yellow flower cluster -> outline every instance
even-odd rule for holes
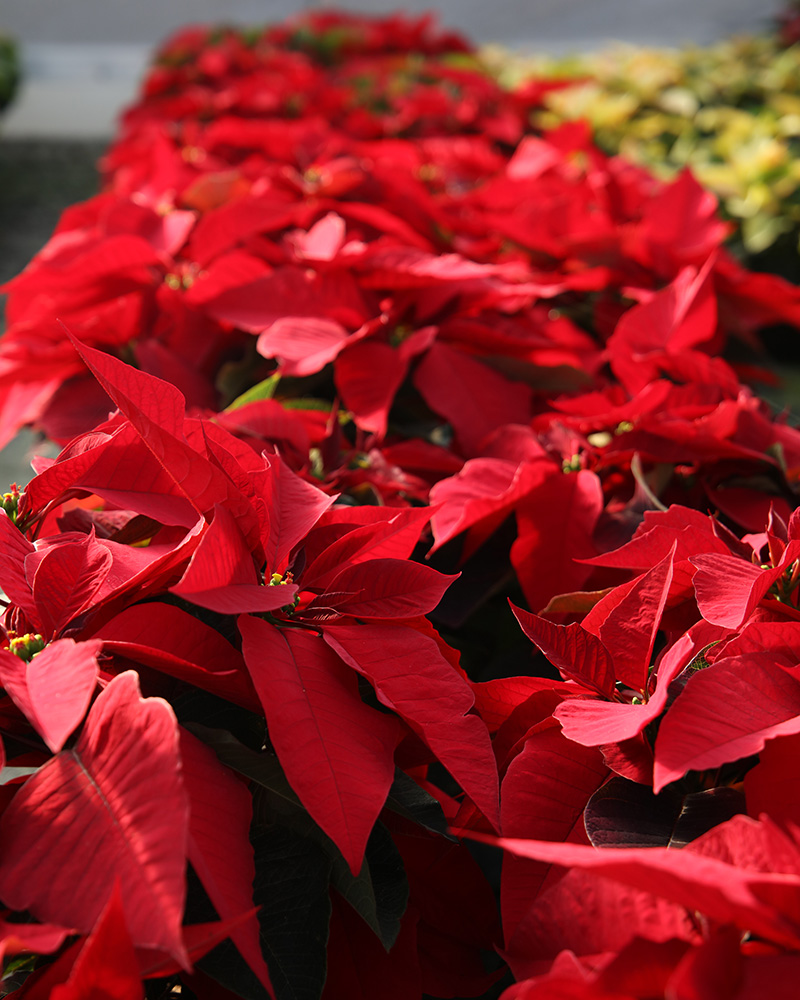
[[[765,250],[784,234],[800,234],[800,45],[782,47],[777,36],[738,37],[704,48],[660,49],[620,46],[593,54],[559,58],[516,55],[497,48],[485,49],[482,56],[504,85],[513,87],[533,77],[575,80],[574,84],[548,92],[532,124],[550,129],[566,121],[585,119],[591,124],[598,144],[608,152],[620,153],[666,179],[688,165],[699,181],[715,193],[728,216],[736,223],[744,249],[752,254]]]

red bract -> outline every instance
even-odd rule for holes
[[[28,663],[22,658],[0,649],[0,683],[44,740],[52,753],[58,753],[85,715],[97,681],[98,667],[97,656],[101,647],[99,642],[74,643],[72,639],[60,639],[50,644]]]
[[[798,315],[796,294],[764,275],[756,288],[718,248],[725,234],[713,201],[687,173],[667,187],[594,148],[586,131],[572,126],[546,137],[522,137],[525,98],[501,92],[474,61],[459,70],[433,58],[420,63],[370,50],[356,66],[328,58],[326,71],[304,55],[276,51],[271,35],[248,44],[230,32],[206,39],[215,55],[161,71],[178,87],[192,79],[192,95],[172,96],[163,77],[127,117],[126,136],[108,158],[113,190],[70,214],[37,264],[12,284],[11,329],[6,339],[7,426],[38,420],[63,441],[75,427],[76,387],[88,385],[49,318],[61,317],[85,343],[124,355],[128,348],[142,367],[177,384],[193,405],[212,405],[229,391],[215,375],[224,363],[239,365],[247,383],[256,373],[243,345],[255,333],[263,356],[277,359],[286,374],[308,376],[332,361],[336,388],[362,429],[384,436],[392,403],[407,373],[433,411],[453,422],[462,448],[473,451],[489,427],[468,417],[466,397],[479,388],[494,423],[530,418],[526,385],[574,388],[599,376],[605,338],[587,334],[576,297],[602,292],[611,310],[622,314],[632,293],[646,310],[674,290],[682,311],[695,296],[691,275],[702,275],[702,330],[691,332],[677,313],[664,328],[651,365],[668,358],[668,367],[708,364],[708,354],[724,346],[727,328],[713,326],[718,298],[728,325],[747,328]],[[430,385],[446,365],[453,384],[446,399]],[[610,347],[619,369],[626,335],[621,331]],[[329,56],[343,44],[337,28],[323,47]],[[47,299],[32,293],[54,268]],[[681,357],[688,340],[703,350]],[[102,400],[86,398],[88,415]],[[393,107],[379,115],[373,102]]]
[[[144,995],[137,958],[127,930],[119,883],[115,881],[113,890],[108,903],[77,957],[66,982],[55,986],[50,995],[61,1000],[78,1000],[93,993],[112,995],[123,1000],[140,1000]]]
[[[324,626],[324,640],[349,664],[372,683],[381,703],[395,710],[424,741],[439,760],[457,780],[494,827],[498,827],[497,778],[485,724],[476,715],[468,714],[473,702],[473,696],[462,676],[455,672],[440,651],[435,640],[410,624],[406,626],[385,624],[368,634],[365,630],[336,625]]]
[[[735,629],[745,624],[762,601],[769,610],[791,618],[795,617],[797,575],[794,571],[800,551],[800,538],[796,535],[798,524],[794,517],[792,523],[794,529],[787,543],[775,538],[770,555],[775,565],[755,564],[756,552],[752,552],[752,561],[722,553],[696,555],[692,561],[697,568],[693,580],[701,613],[709,621]]]
[[[777,660],[773,652],[723,658],[692,678],[662,723],[657,741],[653,788],[658,791],[666,784],[692,770],[704,770],[756,754],[768,738],[800,732],[800,689],[793,657],[791,668]],[[721,721],[718,714],[718,706],[723,700],[733,708]]]
[[[356,679],[343,664],[315,635],[293,630],[283,632],[258,619],[244,617],[239,621],[244,653],[264,710],[271,740],[291,784],[310,814],[338,845],[355,875],[360,869],[368,837],[385,802],[394,774],[393,752],[401,734],[395,720],[369,709],[358,696]]]
[[[797,951],[796,911],[790,897],[797,874],[797,843],[767,820],[758,823],[742,816],[723,824],[683,851],[621,849],[600,851],[580,845],[553,844],[542,841],[509,840],[499,842],[518,855],[570,865],[573,871],[592,873],[700,913],[711,922],[711,930],[733,924],[740,930],[756,934],[766,943],[790,953]],[[648,936],[666,931],[671,938],[677,932],[697,948],[704,947],[694,932],[687,927],[681,933],[677,926],[668,927],[669,911],[651,910]],[[561,905],[568,905],[569,889],[566,878],[552,890],[563,898]],[[596,991],[567,995],[604,996],[602,973]],[[736,960],[749,965],[748,953],[742,945]],[[671,955],[670,966],[688,952],[680,948]],[[640,896],[635,904],[644,916],[647,899]],[[598,982],[584,965],[584,981]],[[686,974],[686,966],[678,965],[674,979]],[[516,987],[508,996],[529,995]],[[628,996],[647,995],[637,989]],[[716,960],[725,961],[725,948]]]
[[[659,563],[630,586],[624,585],[601,600],[581,625],[553,625],[543,619],[517,609],[516,614],[526,632],[565,677],[576,682],[585,694],[599,696],[603,701],[578,699],[564,703],[554,712],[568,738],[589,746],[625,741],[638,735],[663,709],[667,687],[679,665],[670,663],[664,678],[659,670],[655,684],[650,677],[651,658],[656,635],[671,583],[673,551]],[[585,626],[591,618],[591,631]]]
[[[96,701],[73,750],[62,750],[29,779],[3,814],[0,831],[4,859],[0,863],[0,896],[16,909],[28,909],[42,920],[90,932],[107,901],[109,873],[119,879],[126,921],[134,944],[167,951],[185,967],[190,964],[180,932],[185,894],[185,867],[188,806],[181,779],[177,723],[168,705],[159,699],[140,699],[137,675],[129,671],[116,677]]]
[[[599,749],[570,746],[553,719],[529,717],[530,727],[521,742],[514,747],[515,754],[508,765],[501,786],[502,804],[501,823],[505,836],[536,836],[553,841],[563,841],[579,834],[584,810],[591,796],[606,779],[608,772]],[[508,957],[525,955],[531,942],[526,914],[548,878],[549,865],[508,857],[504,859],[501,886],[501,896],[505,952]],[[542,715],[551,706],[542,705]],[[501,728],[498,740],[505,734]]]

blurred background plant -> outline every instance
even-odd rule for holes
[[[16,91],[20,75],[20,67],[16,42],[10,37],[0,32],[0,112],[11,102]]]
[[[688,166],[700,182],[716,194],[726,215],[737,225],[731,241],[750,266],[779,273],[796,281],[800,278],[800,259],[797,252],[800,233],[800,44],[796,43],[798,10],[785,14],[775,31],[764,35],[733,38],[708,46],[669,49],[617,46],[599,52],[565,57],[523,56],[490,46],[483,55],[506,87],[544,78],[572,83],[545,90],[533,126],[546,129],[581,118],[589,122],[599,145],[608,153],[619,153],[666,179]]]

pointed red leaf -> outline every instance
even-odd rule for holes
[[[782,911],[765,900],[773,890],[787,896],[800,890],[800,876],[794,873],[778,874],[749,869],[714,856],[704,856],[696,852],[692,844],[681,850],[670,848],[597,848],[575,844],[508,838],[496,838],[470,833],[474,839],[495,844],[519,857],[530,858],[599,875],[673,902],[721,923],[733,923],[740,928],[779,944],[795,948],[800,937],[800,924],[793,913]],[[764,827],[747,817],[739,816],[715,828],[729,838],[736,836],[743,827],[753,830],[754,837],[760,842],[764,841]],[[769,857],[769,843],[763,842],[761,850]]]
[[[542,968],[543,963],[566,953],[584,956],[590,961],[600,954],[609,957],[634,945],[655,941],[660,942],[692,939],[696,934],[685,909],[638,887],[633,887],[575,868],[548,884],[537,898],[531,899],[529,908],[508,943],[505,952],[513,972],[520,977]],[[646,988],[641,993],[590,991],[577,993],[575,1000],[631,1000],[635,997],[662,995],[651,992],[654,971],[651,967]],[[557,993],[558,1000],[566,1000],[572,995]],[[534,990],[529,999],[538,998],[539,991]]]
[[[556,841],[565,841],[584,811],[588,800],[609,773],[597,748],[580,747],[566,740],[555,721],[551,720],[531,732],[519,754],[509,764],[501,788],[501,822],[504,835]],[[547,864],[521,860],[510,856],[503,863],[501,894],[504,933],[507,943],[539,891],[549,869]]]
[[[637,305],[623,314],[607,344],[607,351],[614,374],[631,394],[639,392],[660,374],[660,364],[668,363],[671,355],[691,356],[692,348],[713,338],[717,325],[717,302],[709,275],[713,258],[708,258],[699,273],[692,267],[683,268],[670,284],[656,292],[650,300]]]
[[[635,691],[642,692],[646,689],[654,644],[673,578],[673,561],[675,549],[674,544],[672,550],[650,570],[637,579],[624,598],[611,612],[599,628],[598,637],[611,655],[616,679]],[[600,612],[602,602],[593,609],[596,614]]]
[[[512,547],[511,560],[530,607],[538,611],[544,608],[555,595],[580,589],[592,570],[580,561],[595,554],[597,550],[593,540],[593,533],[604,506],[602,486],[597,475],[589,470],[581,470],[576,473],[563,474],[559,472],[549,476],[526,495],[516,507],[518,536]]]
[[[84,1000],[95,997],[112,997],[116,1000],[142,1000],[144,993],[139,970],[139,965],[127,928],[119,881],[115,879],[108,903],[77,957],[66,982],[55,986],[50,994],[51,1000]]]
[[[151,453],[165,475],[172,494],[184,499],[200,514],[210,511],[217,502],[227,502],[234,514],[254,516],[246,500],[225,475],[202,454],[192,448],[184,437],[185,399],[174,386],[125,364],[112,356],[78,343],[73,337],[74,345],[87,365],[120,410],[128,419],[142,442]]]
[[[150,517],[163,524],[192,527],[200,516],[196,504],[176,482],[174,477],[144,444],[138,431],[127,422],[121,425],[103,448],[94,449],[92,464],[82,464],[68,484],[68,490],[85,490],[102,498],[118,508],[131,510]],[[38,503],[50,496],[51,488],[61,484],[68,470],[64,469],[61,475],[36,494]],[[185,457],[174,466],[186,472],[187,464],[203,465],[199,455],[194,459]],[[32,486],[51,474],[59,466],[52,466],[31,482]]]
[[[215,416],[213,424],[245,440],[267,442],[274,445],[281,457],[293,467],[298,468],[305,464],[311,446],[309,432],[301,414],[284,408],[282,404],[274,399],[263,398],[236,406]],[[313,416],[324,424],[326,416],[320,411],[313,411]]]
[[[24,784],[0,819],[0,898],[15,909],[29,909],[39,920],[71,926],[83,933],[91,932],[105,904],[110,879],[119,877],[127,925],[134,943],[167,951],[188,966],[180,929],[183,915],[188,806],[181,779],[176,719],[167,703],[157,698],[141,699],[137,674],[128,671],[114,678],[95,702],[74,749],[61,751]]]
[[[67,937],[75,932],[70,929],[48,924],[19,923],[0,920],[0,960],[4,960],[8,956],[26,952],[37,954],[52,954],[60,949]]]
[[[204,532],[180,581],[170,588],[171,592],[193,603],[217,612],[233,614],[270,611],[291,603],[297,591],[296,587],[288,585],[269,586],[262,584],[251,553],[235,519],[225,507],[216,504],[213,519]]]
[[[715,552],[730,554],[730,549],[715,531],[720,527],[713,517],[682,505],[673,504],[665,511],[645,511],[643,519],[630,541],[616,549],[593,557],[586,561],[593,565],[645,571],[667,555],[672,546],[676,543],[675,562],[686,560],[700,553]]]
[[[344,405],[352,413],[357,426],[382,438],[386,433],[390,410],[396,394],[406,377],[409,367],[409,359],[389,344],[374,340],[355,342],[340,353],[335,369],[335,384]]]
[[[658,196],[647,199],[642,219],[642,228],[656,266],[673,270],[676,264],[698,264],[704,261],[728,234],[728,226],[717,215],[717,201],[714,195],[699,184],[688,169],[684,169],[676,179],[661,189]]]
[[[398,713],[418,734],[495,827],[499,822],[497,769],[487,729],[480,717],[468,713],[474,702],[473,694],[464,678],[447,662],[433,639],[408,626],[374,623],[367,627],[347,625],[325,625],[324,639],[350,666],[368,679],[375,689],[381,702]]]
[[[344,326],[334,320],[319,316],[289,316],[276,319],[258,338],[257,347],[259,354],[266,358],[277,358],[282,375],[301,377],[316,373],[336,357],[347,342],[349,335]]]
[[[80,343],[75,338],[71,338],[76,350],[119,409],[145,438],[151,433],[158,438],[163,434],[175,437],[181,436],[185,410],[185,400],[179,390],[172,385],[138,370],[108,354]]]
[[[31,592],[30,582],[26,578],[24,564],[27,556],[35,552],[34,546],[11,520],[5,511],[0,508],[0,571],[3,591],[10,601],[22,609],[33,624],[40,625],[38,611]]]
[[[260,544],[267,531],[269,520],[269,514],[267,504],[254,479],[264,467],[264,457],[255,453],[249,445],[224,427],[219,422],[188,417],[184,424],[184,433],[189,444],[197,451],[207,456],[211,464],[222,472],[239,496],[239,503],[232,504],[229,496],[224,503],[236,517],[240,528],[253,552],[260,555]]]
[[[763,568],[736,557],[719,553],[707,553],[694,556],[691,561],[697,568],[693,579],[699,611],[707,621],[730,628],[736,629],[741,627],[773,584],[783,573],[785,568],[800,555],[800,541],[792,540],[787,546],[779,565],[774,568]]]
[[[306,535],[319,518],[335,501],[336,497],[327,495],[295,474],[278,457],[263,456],[267,467],[253,476],[259,492],[266,502],[269,513],[269,537],[263,540],[266,557],[267,571],[272,572],[281,570],[287,557],[296,544]]]
[[[31,588],[45,635],[53,636],[73,618],[88,606],[108,575],[112,564],[112,556],[108,549],[99,543],[92,532],[84,538],[64,544],[54,545],[45,551],[35,569],[31,583]],[[34,562],[32,557],[26,563],[26,571],[30,573],[29,565]]]
[[[562,696],[572,693],[572,689],[566,684],[549,678],[518,676],[495,679],[472,684],[476,710],[486,723],[490,733],[495,733],[507,720],[516,708],[524,704],[534,695],[544,691],[553,691]]]
[[[385,802],[394,774],[394,748],[401,735],[397,720],[366,706],[359,697],[357,681],[337,656],[317,635],[296,629],[280,630],[264,620],[244,615],[239,618],[243,652],[266,716],[269,735],[289,782],[312,817],[339,847],[355,875],[360,870],[368,837]]]
[[[787,670],[776,664],[770,653],[752,653],[746,656],[726,657],[693,675],[662,721],[655,746],[654,788],[656,792],[688,771],[709,769],[759,753],[766,741],[777,736],[800,733],[800,679],[797,675],[798,668]]]
[[[464,452],[469,455],[477,453],[482,440],[499,426],[507,424],[527,424],[530,418],[532,393],[528,386],[507,379],[479,361],[444,343],[435,342],[423,357],[414,374],[414,383],[430,408],[445,418],[453,427]]]
[[[707,258],[701,269],[689,266],[681,269],[671,283],[658,291],[648,300],[633,307],[623,314],[606,346],[616,373],[615,361],[638,360],[637,355],[646,356],[649,351],[662,350],[679,353],[711,339],[716,329],[716,303],[710,278],[710,272],[713,258]]]
[[[344,508],[344,510],[367,510],[378,515],[374,521],[362,524],[354,523],[352,528],[325,548],[303,571],[303,587],[310,589],[324,589],[345,566],[352,566],[373,559],[392,559],[405,560],[409,558],[419,538],[421,531],[432,515],[429,507],[403,509],[391,508]]]
[[[150,602],[126,608],[92,634],[102,641],[104,652],[119,656],[150,667],[199,687],[251,710],[258,710],[259,703],[240,652],[217,631],[178,607],[158,602]]]
[[[607,744],[620,743],[635,737],[660,715],[666,706],[670,683],[706,645],[726,636],[726,632],[702,620],[667,651],[658,663],[655,689],[644,704],[639,704],[593,699],[569,699],[561,703],[553,713],[560,723],[566,737],[587,746],[603,746]]]
[[[710,649],[707,658],[710,662],[715,662],[725,657],[749,655],[755,653],[768,652],[776,662],[781,662],[790,668],[800,662],[800,621],[751,621],[741,631],[726,642]]]
[[[246,786],[228,769],[221,765],[212,751],[181,727],[180,743],[184,782],[189,797],[190,807],[188,858],[200,879],[219,916],[223,921],[252,913],[246,921],[231,932],[231,938],[248,965],[268,992],[272,992],[268,969],[261,952],[259,923],[253,910],[253,882],[255,875],[253,850],[249,837],[252,814],[252,798]]]
[[[108,610],[128,605],[162,593],[181,571],[196,547],[206,528],[206,521],[200,516],[188,531],[166,529],[144,547],[125,545],[109,541],[104,542],[111,552],[113,559],[112,569],[91,605],[92,618],[98,616],[98,622]]]
[[[306,611],[310,613],[319,608],[332,608],[346,615],[368,619],[411,618],[429,613],[437,606],[446,589],[458,577],[443,574],[429,566],[400,559],[373,559],[346,568],[331,580],[329,592],[321,594],[308,605]]]
[[[596,636],[584,630],[580,624],[572,623],[566,626],[557,625],[539,616],[512,605],[512,610],[524,632],[564,677],[592,689],[602,696],[611,696],[615,689],[615,675],[611,657],[603,642]]]
[[[348,270],[339,268],[334,272],[326,273],[295,266],[285,266],[253,281],[227,289],[205,307],[213,317],[235,324],[242,329],[260,333],[282,318],[315,317],[323,316],[352,329],[359,327],[367,317],[366,307],[363,296],[355,279]]]
[[[71,489],[82,473],[91,468],[120,427],[112,421],[78,438],[64,448],[56,460],[36,456],[32,462],[32,466],[37,474],[27,485],[20,500],[19,511],[22,520],[26,522],[33,514],[38,514],[54,500]]]
[[[27,662],[5,650],[0,650],[0,682],[53,753],[58,753],[85,715],[95,687],[98,671],[97,657],[101,648],[101,642],[93,640],[77,643],[70,639],[61,639],[51,643]]]
[[[436,541],[433,551],[461,532],[479,526],[478,538],[482,540],[504,521],[519,500],[555,470],[542,448],[541,461],[526,461],[521,463],[497,458],[477,458],[469,460],[456,475],[435,484],[431,491],[430,501],[438,507],[432,517],[432,526]]]
[[[743,870],[752,872],[790,875],[800,878],[800,842],[797,837],[797,831],[791,827],[784,829],[767,816],[762,816],[757,822],[741,813],[723,823],[713,826],[686,847],[692,854],[722,860]],[[797,918],[797,901],[791,888],[791,879],[784,885],[776,884],[770,889],[767,885],[756,887],[755,894],[778,910],[785,907],[784,915]]]
[[[191,260],[197,260],[204,268],[208,265],[209,277],[194,284],[188,292],[193,295],[203,294],[201,301],[218,295],[228,287],[235,287],[244,283],[248,284],[265,271],[264,262],[248,256],[242,250],[229,249],[252,234],[276,231],[292,224],[296,213],[295,207],[275,197],[271,199],[243,196],[215,205],[203,213],[192,234],[188,250]],[[212,286],[210,292],[205,291],[205,280]],[[235,283],[228,274],[232,271],[236,278]],[[221,280],[217,273],[218,269],[224,273]]]

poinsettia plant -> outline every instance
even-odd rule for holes
[[[425,978],[416,953],[425,940],[426,900],[415,905],[410,886],[416,868],[445,857],[453,871],[440,880],[438,894],[473,892],[492,904],[481,874],[445,832],[459,785],[494,828],[498,825],[497,771],[486,725],[471,710],[475,699],[456,657],[424,619],[452,579],[407,559],[428,519],[428,510],[332,507],[332,498],[293,474],[276,456],[258,455],[211,421],[186,417],[178,390],[91,348],[76,346],[119,408],[114,417],[45,465],[21,495],[10,492],[0,519],[5,610],[0,678],[6,693],[3,724],[8,779],[0,830],[0,899],[51,929],[45,954],[76,933],[80,938],[40,978],[76,996],[97,937],[107,935],[122,948],[90,961],[96,987],[113,973],[127,991],[142,978],[207,977],[252,995],[294,996],[301,968],[308,996],[347,974],[327,948],[331,886],[364,927],[349,934],[377,940],[365,947],[371,975]],[[490,908],[442,965],[434,942],[425,945],[441,979],[461,949],[474,967],[476,940],[491,946]],[[234,949],[202,957],[228,937]],[[310,912],[295,909],[290,928],[286,920],[298,895]],[[450,781],[428,780],[434,763]]]
[[[256,32],[191,28],[164,46],[104,163],[104,191],[66,213],[48,245],[7,288],[9,329],[0,344],[0,439],[31,424],[63,447],[56,458],[34,458],[34,478],[4,495],[0,515],[0,734],[0,931],[8,994],[30,998],[161,997],[328,1000],[554,996],[605,1000],[756,995],[765,981],[777,995],[798,971],[795,889],[800,819],[792,803],[800,729],[800,523],[800,431],[756,394],[771,377],[759,337],[765,325],[800,321],[800,292],[775,276],[749,273],[728,253],[715,199],[686,171],[668,185],[595,147],[582,124],[537,134],[529,114],[554,82],[503,91],[463,39],[404,16],[372,20],[328,11]]]
[[[800,822],[791,788],[800,732],[798,690],[796,513],[787,525],[774,513],[764,531],[740,541],[713,518],[675,507],[647,518],[630,543],[604,557],[636,568],[646,551],[653,560],[670,547],[653,567],[601,595],[584,595],[591,608],[579,623],[560,625],[518,609],[520,625],[562,677],[491,682],[477,701],[491,707],[496,746],[503,746],[501,821],[505,836],[499,840],[476,828],[472,835],[506,848],[501,892],[505,954],[519,981],[503,995],[508,998],[559,995],[582,997],[708,996],[755,997],[766,987],[788,995],[800,945],[794,904]]]

